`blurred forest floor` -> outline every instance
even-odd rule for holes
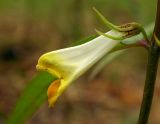
[[[104,13],[105,16],[116,24],[120,24],[132,21],[137,21],[145,25],[154,21],[156,7],[155,0],[151,3],[146,1],[133,0],[129,1],[125,0],[117,2],[109,0],[90,0],[86,1],[82,0],[70,0],[61,2],[56,0],[49,0],[45,1],[39,0],[25,0],[21,2],[13,2],[10,0],[1,0],[0,3],[0,124],[3,124],[4,119],[10,114],[17,100],[21,94],[28,81],[32,79],[37,73],[35,66],[40,55],[46,52],[66,47],[74,41],[78,40],[91,35],[95,34],[94,29],[97,27],[106,30],[97,20],[94,15],[91,8],[95,6]],[[139,49],[130,49],[118,57],[109,64],[107,64],[99,74],[91,80],[87,80],[92,70],[71,85],[59,99],[54,109],[49,109],[47,102],[41,107],[27,123],[28,124],[95,124],[99,123],[104,124],[135,124],[138,117],[142,96],[144,84],[147,60],[146,51]],[[159,66],[158,76],[150,119],[150,124],[159,124],[160,120],[159,116],[160,110],[160,68]],[[142,3],[145,1],[145,5]]]

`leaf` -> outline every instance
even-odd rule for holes
[[[11,115],[8,120],[6,124],[22,124],[31,117],[34,112],[43,104],[46,99],[47,101],[47,94],[46,96],[48,86],[49,86],[51,82],[57,79],[58,78],[54,77],[48,73],[46,72],[41,72],[29,82],[27,86],[24,90],[20,98],[17,102],[12,114]]]

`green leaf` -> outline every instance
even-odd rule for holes
[[[46,99],[47,101],[47,94],[46,96],[47,89],[50,83],[58,78],[54,77],[48,73],[46,72],[41,72],[29,82],[27,86],[24,90],[20,98],[17,102],[12,114],[11,115],[8,120],[6,124],[22,124],[31,117],[36,110],[43,104]]]

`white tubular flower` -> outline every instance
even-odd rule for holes
[[[57,76],[59,79],[53,82],[49,87],[47,92],[48,96],[49,106],[54,106],[54,104],[57,99],[68,86],[70,84],[84,73],[99,60],[114,47],[120,42],[119,40],[115,40],[108,38],[104,36],[100,36],[84,44],[73,47],[58,50],[46,53],[39,58],[38,63],[36,67],[39,70],[43,70],[47,71],[52,74]],[[124,34],[125,33],[112,30],[106,33],[106,34],[118,37],[124,36]]]
[[[47,71],[52,74],[57,76],[59,79],[53,82],[49,87],[47,92],[48,96],[49,106],[54,106],[54,104],[57,99],[63,92],[68,86],[69,84],[75,80],[84,73],[114,47],[122,40],[126,38],[128,38],[138,34],[142,32],[147,41],[148,40],[147,36],[143,28],[140,24],[134,22],[132,23],[128,23],[123,25],[117,26],[108,21],[96,8],[93,8],[96,13],[98,16],[106,26],[113,30],[110,31],[104,34],[104,33],[97,30],[96,31],[100,36],[86,43],[73,47],[58,50],[47,53],[43,55],[39,58],[37,66],[36,66],[38,70],[42,70]]]

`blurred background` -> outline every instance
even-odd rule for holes
[[[128,22],[136,21],[145,26],[155,21],[156,4],[156,0],[149,1],[147,0],[121,0],[117,1],[111,0],[66,0],[62,1],[58,0],[0,0],[0,120],[0,124],[3,124],[4,118],[10,115],[18,98],[27,84],[37,73],[35,66],[40,55],[46,52],[61,48],[67,47],[72,43],[85,37],[96,34],[93,29],[97,28],[106,31],[108,30],[96,18],[92,8],[94,6],[99,10],[113,23],[119,25]],[[98,124],[135,124],[137,120],[141,103],[146,70],[147,58],[146,50],[136,48],[128,50],[119,56],[109,64],[106,65],[100,73],[90,80],[88,78],[92,70],[91,70],[86,74],[70,86],[60,98],[57,103],[54,109],[49,109],[47,102],[42,106],[26,124]],[[160,112],[160,69],[159,69],[152,109],[149,124],[159,124],[160,120],[159,116]]]

